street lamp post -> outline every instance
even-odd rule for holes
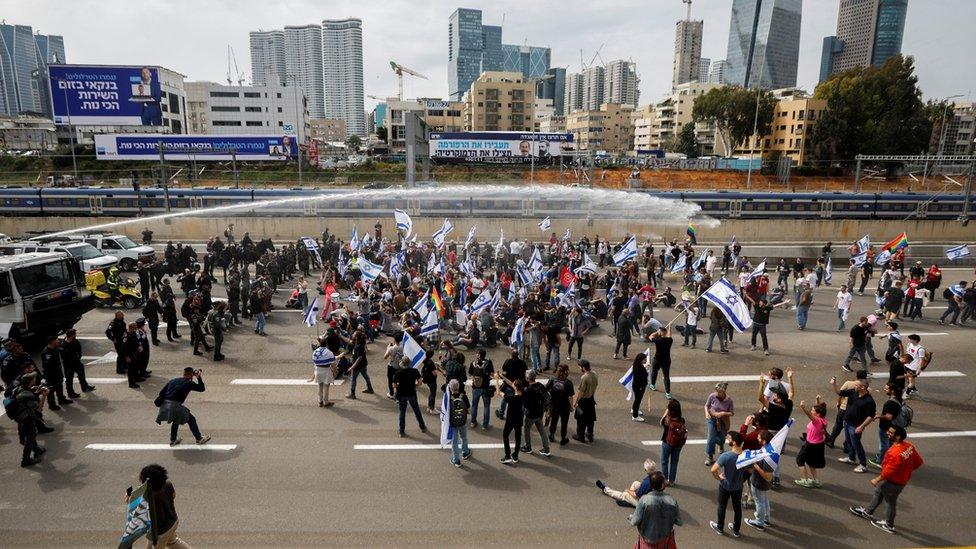
[[[298,166],[299,186],[301,186],[303,181],[302,174],[302,144],[303,140],[299,128],[304,129],[303,125],[304,119],[304,108],[299,109],[299,102],[298,98],[301,91],[300,87],[294,85],[295,93],[296,127],[296,135],[298,154]]]

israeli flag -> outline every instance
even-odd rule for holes
[[[453,428],[450,423],[450,398],[449,391],[445,390],[442,399],[442,406],[440,414],[441,425],[440,442],[441,448],[444,448],[451,444],[453,437]]]
[[[434,267],[434,273],[437,274],[444,275],[446,271],[444,260],[444,257],[442,256],[439,263]]]
[[[862,253],[867,251],[870,247],[870,242],[869,235],[866,235],[857,241],[858,250]]]
[[[516,265],[516,272],[519,278],[520,282],[523,287],[530,284],[534,282],[534,278],[532,274],[524,267],[520,265]]]
[[[758,450],[746,450],[737,457],[736,464],[736,469],[742,469],[759,462],[764,461],[772,468],[777,469],[783,449],[790,430],[795,420],[790,418],[785,426],[778,431],[776,433],[767,444]]]
[[[394,255],[391,259],[389,271],[392,278],[397,279],[403,273],[404,267],[403,257],[402,252]]]
[[[965,292],[963,288],[958,284],[956,284],[949,287],[950,292],[955,296],[961,298],[963,297]]]
[[[618,381],[622,386],[628,390],[628,394],[625,400],[630,401],[633,397],[633,390],[632,386],[633,380],[633,367],[632,365]]]
[[[372,282],[383,274],[383,267],[372,262],[362,257],[359,262],[359,266],[361,273],[361,278],[367,282]]]
[[[396,222],[396,229],[404,232],[405,237],[409,237],[412,231],[412,220],[406,211],[398,209],[394,209],[394,214]]]
[[[703,249],[701,253],[692,264],[692,268],[697,271],[704,261],[707,254],[707,249]]]
[[[492,311],[496,310],[501,301],[501,289],[502,288],[498,287],[495,292],[491,299],[489,306]]]
[[[439,327],[438,314],[436,309],[432,308],[424,315],[422,324],[420,330],[420,335],[428,336],[438,331]]]
[[[422,347],[406,332],[404,332],[401,344],[403,352],[403,356],[411,360],[411,366],[418,369],[426,357],[426,353]]]
[[[428,260],[427,269],[427,273],[432,275],[437,267],[436,255],[432,252]]]
[[[890,261],[892,256],[891,252],[888,250],[884,250],[877,255],[875,261],[876,265],[882,266]]]
[[[469,230],[464,247],[466,248],[474,242],[475,238],[476,226],[472,226]]]
[[[374,239],[371,234],[367,232],[362,239],[362,246],[367,248],[371,247],[374,241]]]
[[[415,304],[411,309],[418,314],[423,319],[426,315],[429,301],[430,293],[429,288],[425,293]]]
[[[671,270],[672,273],[681,273],[685,268],[687,264],[687,254],[682,253],[677,261],[676,261]]]
[[[627,261],[636,257],[638,252],[637,250],[636,235],[632,235],[625,243],[613,256],[614,264],[619,267]]]
[[[832,281],[832,259],[828,256],[823,277],[824,282],[828,284]]]
[[[585,251],[583,254],[583,264],[574,271],[578,275],[584,273],[595,274],[598,268],[598,267],[590,258]]]
[[[320,310],[319,301],[319,297],[316,297],[315,299],[308,308],[305,313],[304,320],[304,324],[308,327],[313,327],[317,325],[317,317]]]
[[[856,255],[850,258],[854,260],[854,264],[856,267],[860,267],[864,265],[867,261],[867,251],[865,250]]]
[[[946,255],[949,260],[955,260],[960,258],[970,256],[970,251],[967,245],[960,245],[946,250]]]
[[[729,245],[730,248],[734,248],[737,244],[737,242],[736,235],[732,235]]]
[[[340,248],[339,252],[337,269],[340,276],[340,278],[344,277],[346,270],[346,259],[344,253],[344,251]]]
[[[527,268],[534,273],[535,273],[544,268],[544,266],[539,249],[535,247],[531,256]]]
[[[517,320],[512,332],[511,339],[513,346],[517,349],[521,349],[524,337],[524,325],[526,318],[523,316]]]
[[[356,227],[354,227],[350,238],[349,245],[351,251],[358,251],[360,247],[360,241],[358,237],[358,233]]]
[[[508,300],[509,303],[513,303],[515,301],[516,295],[515,284],[513,280],[509,285],[509,289]]]
[[[466,276],[474,278],[476,274],[468,259],[460,264],[460,269]]]
[[[547,216],[546,218],[541,221],[538,225],[541,231],[549,231],[551,228],[551,222],[550,217]]]
[[[446,237],[449,233],[453,231],[454,227],[452,223],[447,219],[445,218],[443,222],[442,226],[432,237],[433,240],[438,247],[443,246]]]
[[[765,273],[766,263],[766,258],[754,269],[750,275],[750,279],[756,278],[761,276]]]
[[[729,281],[724,278],[719,278],[702,296],[720,309],[735,329],[740,333],[751,327],[753,322],[749,312],[748,306]]]
[[[570,241],[571,239],[571,229],[567,228],[562,238],[563,241]]]
[[[607,297],[608,302],[617,292],[618,279],[615,278],[613,284],[608,288],[606,297]]]

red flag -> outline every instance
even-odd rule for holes
[[[577,281],[576,275],[567,267],[569,266],[564,266],[560,273],[560,283],[564,288],[568,288]]]

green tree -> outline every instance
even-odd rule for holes
[[[669,143],[667,149],[672,152],[684,154],[688,158],[696,158],[699,156],[700,146],[695,133],[695,122],[690,122],[683,125],[677,135]]]
[[[768,91],[760,92],[736,86],[726,86],[713,89],[695,99],[692,114],[694,121],[715,123],[716,133],[729,156],[737,146],[742,145],[753,133],[754,121],[759,135],[768,133],[772,121],[776,98]],[[757,99],[758,98],[758,117],[756,119]]]
[[[387,128],[384,126],[380,126],[376,128],[376,135],[379,140],[383,142],[387,142]]]
[[[359,152],[360,148],[362,145],[362,139],[357,135],[354,134],[349,136],[346,142],[347,147],[354,152]]]
[[[922,101],[912,58],[898,55],[889,59],[881,66],[857,68],[836,74],[816,87],[815,98],[827,100],[826,110],[814,128],[811,136],[810,151],[813,159],[822,161],[851,160],[858,154],[901,155],[922,153],[928,147],[932,132],[932,113]]]

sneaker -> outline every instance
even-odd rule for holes
[[[709,524],[710,528],[719,535],[724,535],[724,531],[723,530],[716,522],[710,520]]]
[[[880,521],[872,521],[872,524],[876,527],[890,534],[896,534],[895,530],[893,526],[888,524],[884,519]]]
[[[362,391],[365,394],[374,394],[374,390],[372,388],[368,388]]]
[[[455,461],[452,459],[451,461],[453,465],[457,468],[461,468],[461,466],[462,466],[460,461]]]
[[[632,417],[632,421],[637,422],[643,422],[646,420],[642,417],[636,416],[638,417]]]
[[[720,350],[720,353],[727,354],[730,352],[728,349],[724,349]]]
[[[844,463],[851,464],[855,464],[856,462],[850,458],[846,456],[843,457],[838,459],[839,462]]]
[[[549,457],[551,456],[551,452],[548,450],[543,450],[539,452],[539,455],[545,457]]]
[[[345,398],[350,400],[354,400],[357,399],[356,395],[353,393],[348,393]]]
[[[523,446],[520,448],[520,452],[531,455],[533,452],[533,450],[532,449],[525,446]]]
[[[781,488],[781,483],[779,479],[774,479],[771,483],[772,488],[777,489]]]
[[[386,398],[393,401],[394,397],[391,393],[388,392],[386,395]]]
[[[672,398],[671,393],[667,392],[666,391],[665,396],[666,400],[671,400]]]
[[[757,349],[758,348],[754,345],[752,345],[750,349],[752,351],[756,351]]]
[[[168,444],[172,447],[179,445],[182,441],[182,438],[178,438],[172,441]]]
[[[853,369],[847,364],[844,364],[842,367],[843,370],[853,373]]]
[[[606,490],[606,486],[604,482],[603,481],[598,479],[595,483],[598,489],[602,492]]]
[[[882,362],[880,361],[882,360],[875,357],[873,358],[871,358],[870,361],[872,364]]]
[[[468,460],[471,456],[471,451],[464,453],[463,452],[461,456],[462,460]]]
[[[519,463],[519,461],[518,459],[513,457],[512,460],[511,459],[513,465]]]
[[[857,465],[853,470],[854,473],[863,473],[867,472],[867,468],[866,467],[862,465]]]
[[[812,488],[811,479],[807,479],[803,478],[805,479],[795,479],[794,483],[802,487],[807,488]]]
[[[497,410],[496,409],[495,414],[498,419],[504,419],[504,414],[499,411],[501,410]]]
[[[712,350],[707,348],[706,347],[705,352],[710,353],[712,352]]]
[[[649,386],[648,384],[648,389],[651,391],[656,391],[656,385],[652,384],[650,384]]]
[[[734,527],[733,523],[729,523],[728,526],[730,530],[730,534],[731,534],[733,538],[738,538],[741,536],[740,532],[734,529]]]
[[[197,445],[203,445],[210,441],[211,440],[211,436],[207,435],[207,436],[200,437],[202,438],[196,440]]]
[[[515,462],[509,457],[505,457],[507,458],[503,458],[499,461],[503,464],[508,465],[511,465]]]
[[[862,518],[871,519],[875,517],[870,513],[863,507],[848,507],[848,509],[852,513]]]
[[[765,523],[755,519],[745,519],[746,524],[760,531],[765,531]]]
[[[810,484],[812,488],[816,488],[818,489],[823,487],[823,485],[821,481],[817,480],[812,480],[811,479]]]
[[[715,463],[713,458],[710,457],[705,460],[705,465],[707,466],[711,466]]]
[[[765,350],[764,353],[765,356],[769,356],[770,354],[771,353],[767,350]]]

